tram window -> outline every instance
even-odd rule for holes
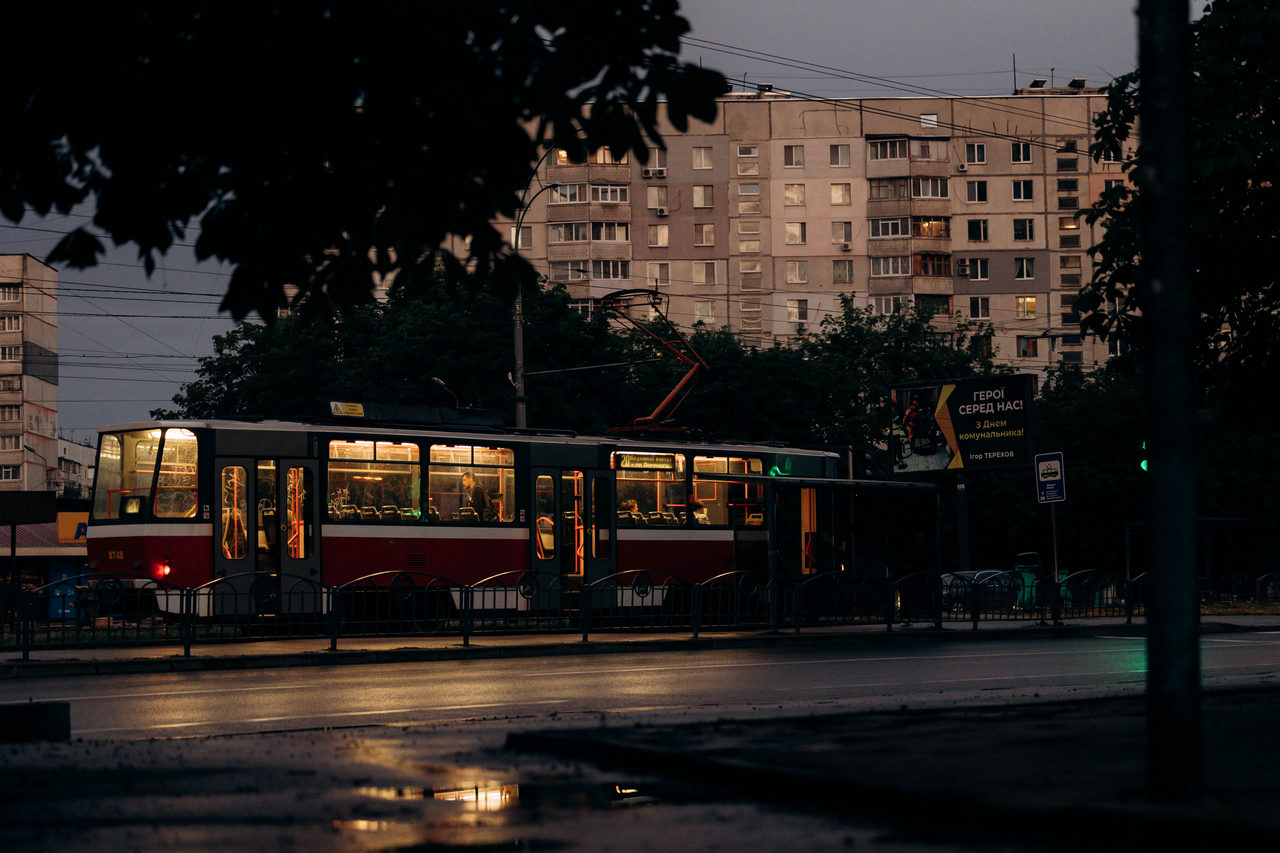
[[[140,521],[145,515],[142,509],[150,502],[153,479],[160,447],[161,431],[157,429],[102,435],[98,471],[94,486],[93,514],[95,519],[118,519],[127,514]]]
[[[195,434],[186,429],[172,428],[165,430],[155,497],[155,515],[160,518],[193,518],[196,514],[198,501],[197,482],[198,443]]]
[[[539,559],[553,559],[556,553],[555,506],[555,479],[548,475],[539,475],[535,481],[536,534],[537,532],[536,552]]]
[[[431,445],[429,458],[428,491],[432,507],[443,521],[477,521],[481,520],[467,504],[470,496],[462,487],[462,475],[469,472],[475,477],[476,485],[485,489],[500,522],[509,522],[515,519],[515,483],[514,452],[511,448],[462,445]]]
[[[611,526],[612,507],[610,481],[608,477],[598,476],[592,478],[591,484],[592,496],[592,544],[593,558],[606,559],[611,556]]]
[[[247,473],[245,468],[238,466],[229,466],[222,469],[220,477],[221,503],[221,530],[220,534],[221,550],[223,557],[230,560],[244,559],[247,555],[247,530],[248,506]]]
[[[285,483],[286,497],[285,518],[287,535],[286,550],[290,559],[306,559],[312,555],[312,528],[309,522],[309,511],[313,486],[311,469],[303,467],[292,467],[287,469]]]
[[[421,516],[421,468],[419,447],[415,443],[363,440],[334,440],[329,443],[327,498],[329,518],[333,519],[390,522],[417,521]]]
[[[620,451],[612,454],[611,463],[616,472],[619,526],[677,526],[686,507],[685,464],[686,457],[682,454],[635,452]]]
[[[700,474],[732,475],[737,474],[760,475],[763,469],[761,460],[756,458],[697,456],[694,460],[694,498],[702,503],[707,512],[708,523],[715,525],[747,526],[760,523],[763,516],[764,500],[762,485],[700,478]]]

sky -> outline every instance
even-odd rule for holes
[[[800,95],[831,97],[1005,94],[1039,76],[1062,85],[1075,76],[1097,86],[1137,66],[1135,0],[827,0],[682,0],[681,11],[693,26],[682,55],[752,87],[761,82]],[[153,408],[168,406],[184,382],[194,379],[199,358],[212,352],[212,336],[230,331],[234,323],[217,306],[231,275],[228,267],[196,261],[190,249],[192,234],[161,260],[157,272],[148,279],[133,249],[114,249],[99,266],[87,270],[59,269],[60,431],[68,439],[94,444],[98,426],[145,421]],[[27,253],[42,261],[67,228],[87,222],[88,209],[70,217],[27,218],[17,227],[0,217],[0,253]]]

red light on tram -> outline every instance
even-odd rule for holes
[[[172,570],[171,564],[167,559],[158,566],[158,573],[160,577],[165,577],[169,576]]]

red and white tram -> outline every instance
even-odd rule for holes
[[[768,531],[764,481],[770,473],[815,478],[834,477],[837,456],[827,452],[760,445],[582,436],[482,427],[396,425],[347,417],[329,422],[241,421],[170,421],[101,428],[97,472],[88,530],[89,560],[95,571],[186,588],[245,574],[299,576],[332,587],[377,572],[420,571],[468,585],[503,572],[533,571],[543,578],[572,577],[587,584],[618,572],[650,571],[659,583],[664,573],[696,582],[736,568],[764,568]],[[789,491],[794,511],[776,535],[794,538],[786,550],[808,561],[818,524],[816,504],[801,489]],[[467,472],[489,495],[494,512],[476,513],[461,482]]]

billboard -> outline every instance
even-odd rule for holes
[[[895,469],[900,472],[953,469],[976,470],[1030,465],[1032,461],[1032,413],[1034,394],[1034,377],[1029,374],[998,375],[904,385],[892,390],[893,421],[889,443]]]

